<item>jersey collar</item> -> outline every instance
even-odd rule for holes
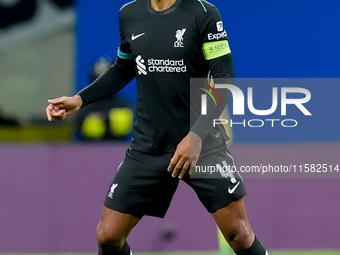
[[[176,9],[180,4],[182,1],[183,0],[178,0],[169,8],[165,10],[161,11],[157,11],[152,8],[151,4],[151,0],[147,0],[147,5],[149,12],[153,13],[151,14],[160,15],[165,15],[170,13]]]

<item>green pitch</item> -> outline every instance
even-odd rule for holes
[[[340,255],[340,251],[323,251],[319,250],[321,251],[269,251],[271,255]],[[146,253],[134,253],[134,255],[224,255],[219,252],[213,251],[211,252],[175,252],[177,253],[172,252]],[[23,253],[19,254],[2,254],[5,255],[96,255],[93,253],[64,253],[44,254],[26,254]]]
[[[298,252],[290,251],[279,251],[275,252],[273,251],[269,251],[270,253],[270,255],[322,255],[340,255],[340,251],[302,251]],[[186,253],[134,253],[134,255],[223,255],[219,252],[188,252]]]

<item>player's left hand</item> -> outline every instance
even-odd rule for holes
[[[193,132],[189,132],[189,134],[179,143],[177,147],[174,155],[172,158],[168,167],[168,172],[172,172],[172,177],[174,178],[179,177],[181,180],[188,171],[190,175],[193,172],[196,166],[197,161],[201,151],[202,142],[202,138]]]

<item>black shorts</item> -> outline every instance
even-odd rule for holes
[[[171,177],[171,173],[167,172],[167,168],[173,155],[172,153],[167,153],[156,155],[147,154],[136,150],[128,149],[124,160],[118,168],[118,170],[112,182],[104,203],[105,207],[109,208],[116,211],[141,217],[145,215],[160,217],[164,217],[179,183],[179,179]],[[191,175],[186,175],[182,180],[192,187],[200,200],[207,210],[211,213],[231,203],[240,199],[246,195],[245,188],[241,176],[237,173],[222,174],[218,172],[212,173],[201,171],[202,173],[195,172]],[[201,155],[197,163],[196,169],[202,170],[201,166],[221,166],[225,165],[234,166],[234,160],[228,151],[226,145],[221,148]]]

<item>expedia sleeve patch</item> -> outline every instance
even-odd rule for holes
[[[228,54],[231,53],[231,52],[228,41],[226,40],[222,40],[224,41],[205,42],[203,45],[203,52],[205,56],[205,59],[208,60],[214,59]]]

